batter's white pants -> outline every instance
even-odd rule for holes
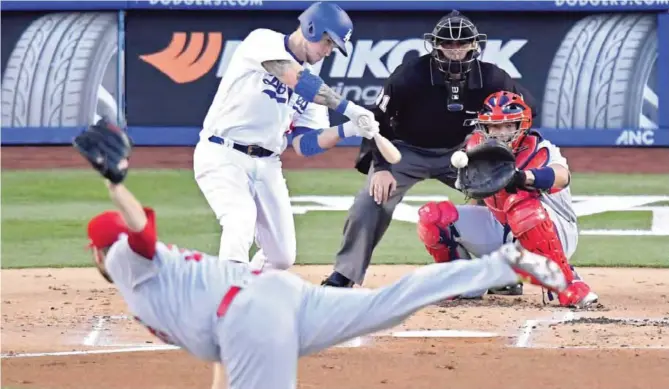
[[[259,268],[287,269],[294,264],[296,256],[296,242],[294,222],[288,190],[282,171],[282,164],[278,156],[259,158],[249,156],[234,149],[230,146],[217,144],[202,139],[196,146],[194,153],[194,177],[200,189],[219,222],[222,228],[219,250],[219,257],[248,263],[250,249],[254,240],[259,248],[252,260],[252,267]]]

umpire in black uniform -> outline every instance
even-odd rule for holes
[[[480,34],[471,20],[457,11],[453,11],[439,20],[431,33],[423,34],[431,53],[403,63],[391,74],[377,100],[373,110],[380,125],[380,133],[392,141],[403,155],[399,164],[391,165],[380,154],[373,141],[364,140],[356,165],[356,170],[368,175],[366,185],[356,196],[345,223],[342,245],[336,257],[335,271],[324,281],[323,285],[345,287],[362,284],[374,250],[390,224],[395,207],[415,184],[426,179],[435,179],[453,188],[457,173],[450,163],[451,154],[462,147],[466,137],[474,130],[474,122],[485,98],[491,93],[502,90],[513,91],[522,95],[536,113],[536,104],[528,92],[520,86],[503,70],[493,64],[481,62],[479,56],[487,38],[485,34]]]

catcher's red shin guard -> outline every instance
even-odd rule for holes
[[[509,226],[513,234],[523,247],[529,251],[545,256],[558,264],[567,278],[567,282],[571,284],[574,279],[573,272],[569,265],[553,222],[536,195],[528,192],[523,191],[508,196],[504,208]]]
[[[427,203],[418,210],[419,218],[417,226],[417,232],[426,249],[437,263],[446,262],[456,259],[455,246],[456,244],[451,235],[450,229],[453,223],[458,220],[459,216],[457,209],[453,203],[449,201],[444,201],[439,203],[431,202]]]

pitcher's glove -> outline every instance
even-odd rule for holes
[[[82,156],[88,160],[95,170],[110,181],[115,184],[121,183],[126,177],[128,166],[128,160],[132,147],[132,143],[126,132],[112,123],[108,120],[103,118],[76,137],[73,141],[73,145]]]
[[[483,199],[495,194],[509,185],[513,181],[516,174],[515,157],[512,150],[507,144],[492,138],[488,138],[483,142],[473,147],[466,152],[468,159],[467,166],[458,169],[458,175],[457,179],[459,189],[464,193],[467,198],[476,199]]]

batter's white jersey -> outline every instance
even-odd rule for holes
[[[127,236],[122,236],[109,250],[105,260],[105,267],[125,301],[132,315],[155,335],[166,343],[181,347],[198,357],[207,360],[218,360],[220,351],[215,336],[215,327],[218,321],[217,310],[225,294],[232,285],[244,285],[252,275],[248,265],[237,262],[224,260],[206,254],[180,249],[175,246],[168,246],[159,242],[155,243],[155,254],[152,259],[148,259],[132,250]]]
[[[245,145],[257,145],[278,153],[283,152],[287,145],[286,133],[291,125],[316,129],[330,127],[327,107],[306,101],[264,69],[261,63],[272,60],[287,60],[299,62],[288,49],[288,36],[268,29],[256,29],[250,33],[238,47],[232,57],[219,85],[217,92],[205,118],[200,138],[204,140],[214,135]],[[310,68],[309,64],[302,63],[303,68]]]

